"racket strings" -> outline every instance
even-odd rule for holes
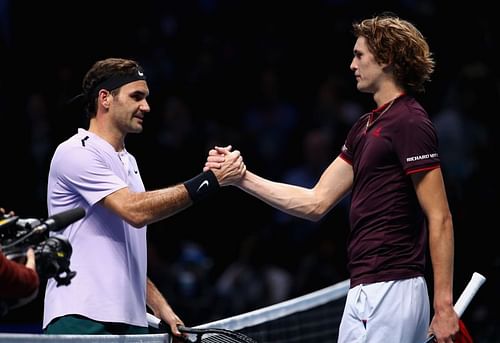
[[[245,341],[238,340],[231,337],[226,336],[218,334],[206,334],[202,336],[201,342],[204,343],[236,343],[243,342]]]
[[[212,343],[257,343],[254,339],[238,332],[234,331],[229,331],[221,329],[209,329],[206,331],[198,329],[188,328],[183,327],[180,331],[188,333],[190,338],[191,337],[195,339],[187,339],[191,342]]]

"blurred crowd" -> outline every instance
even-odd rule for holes
[[[457,297],[475,270],[484,274],[488,279],[463,317],[477,342],[498,342],[500,254],[493,239],[499,190],[494,166],[499,137],[494,134],[500,91],[498,63],[493,60],[500,48],[492,11],[480,4],[453,5],[454,17],[445,2],[404,0],[382,3],[351,0],[326,0],[306,2],[197,0],[181,1],[146,1],[132,5],[118,3],[103,7],[92,1],[66,4],[32,3],[28,11],[21,2],[0,0],[0,54],[3,68],[0,78],[3,158],[1,204],[16,211],[21,217],[46,217],[46,181],[50,156],[58,143],[87,124],[81,109],[67,101],[79,93],[82,74],[99,57],[126,57],[138,60],[147,71],[152,111],[145,118],[143,135],[129,137],[127,149],[137,157],[146,188],[153,189],[177,183],[201,171],[209,148],[230,144],[241,151],[247,165],[264,177],[307,186],[313,185],[327,164],[339,153],[348,129],[359,116],[375,107],[369,95],[358,94],[349,65],[354,41],[350,31],[350,22],[388,9],[416,23],[429,41],[437,63],[435,75],[421,99],[438,129],[441,159],[456,230],[455,288]],[[336,207],[321,223],[310,223],[278,212],[238,190],[227,187],[213,197],[169,219],[149,226],[149,275],[189,326],[259,308],[325,287],[348,277],[345,267],[345,241],[348,230],[347,206]],[[1,322],[35,326],[41,321],[43,290],[39,300],[6,316]]]

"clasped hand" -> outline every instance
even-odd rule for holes
[[[237,150],[231,151],[233,146],[229,145],[225,147],[220,147],[216,146],[209,151],[205,165],[203,169],[205,171],[212,170],[219,182],[220,186],[234,185],[239,182],[244,175],[246,170],[246,167],[243,161],[240,151]]]

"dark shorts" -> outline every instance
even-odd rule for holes
[[[122,323],[106,322],[99,322],[80,315],[67,315],[53,319],[44,330],[44,334],[74,334],[93,335],[91,334],[100,335],[122,335],[145,334],[149,333],[148,327],[141,327]]]

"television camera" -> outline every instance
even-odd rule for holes
[[[31,218],[23,219],[18,216],[12,215],[6,215],[0,216],[0,251],[9,259],[21,263],[25,263],[26,259],[26,252],[29,247],[32,247],[35,253],[35,259],[37,272],[40,277],[46,279],[53,277],[57,282],[57,286],[65,285],[69,285],[76,272],[69,269],[70,259],[72,252],[72,247],[68,240],[63,235],[48,235],[49,231],[56,232],[77,221],[85,216],[85,210],[79,207],[56,214],[43,221]]]

